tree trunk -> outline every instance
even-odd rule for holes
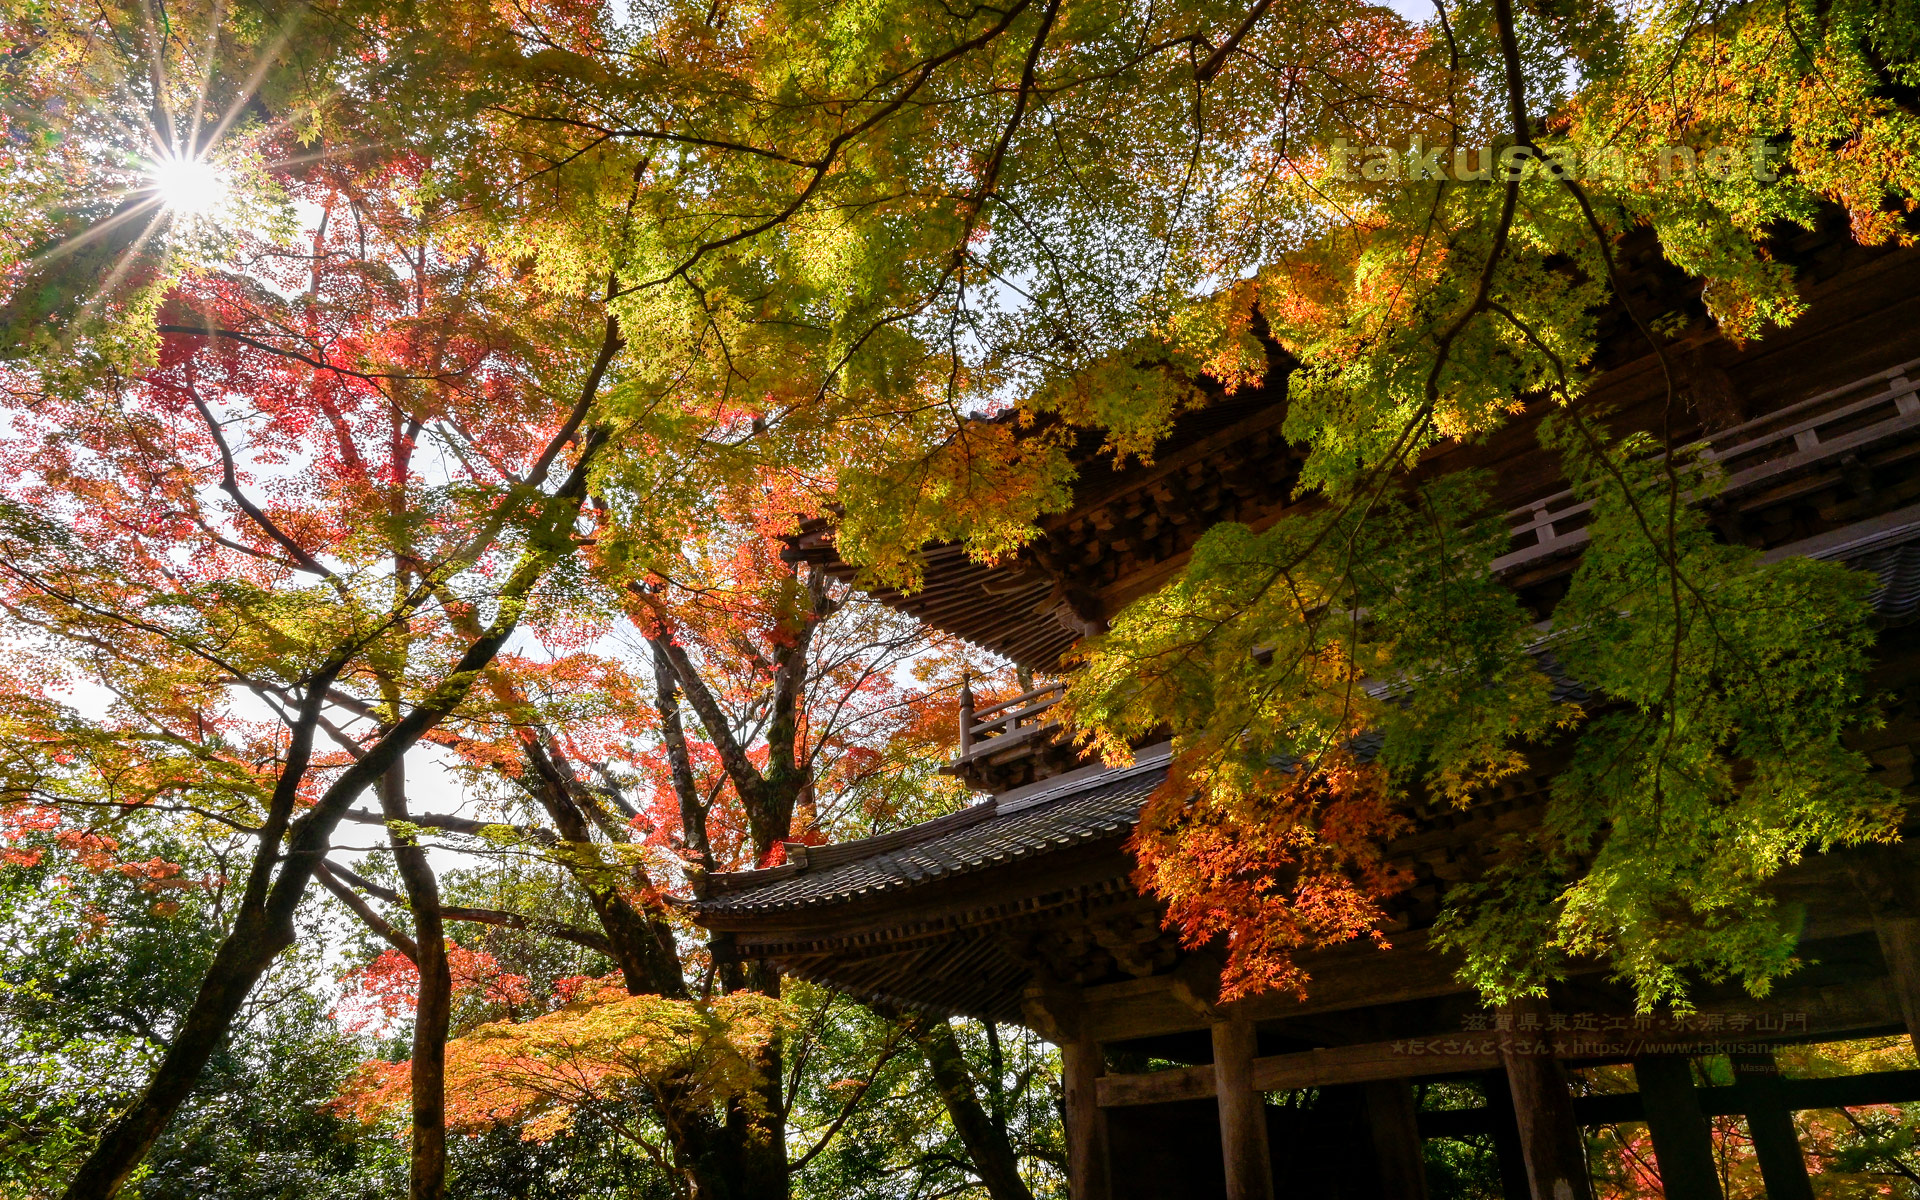
[[[768,861],[774,846],[791,835],[796,800],[812,788],[812,769],[801,745],[799,716],[808,676],[808,653],[816,622],[837,607],[827,596],[825,573],[810,567],[806,581],[807,609],[789,641],[775,648],[765,768],[757,767],[684,647],[673,640],[668,617],[642,588],[632,590],[659,617],[658,628],[641,623],[655,656],[657,709],[662,717],[674,769],[674,783],[687,824],[688,845],[707,865],[712,861],[705,835],[706,810],[694,790],[692,775],[677,759],[685,746],[674,685],[684,695],[716,751],[741,802],[755,863]],[[782,1049],[776,1037],[762,1052],[758,1107],[730,1104],[720,1128],[691,1137],[701,1193],[747,1200],[785,1200],[791,1190],[785,1143]],[[776,998],[780,993],[779,973],[763,962],[723,969],[719,979],[725,991],[753,990]]]
[[[637,910],[613,883],[622,870],[600,853],[587,819],[573,795],[574,779],[565,763],[550,750],[542,728],[533,724],[522,743],[533,778],[529,785],[571,852],[562,859],[562,864],[581,886],[616,952],[615,958],[629,992],[683,998],[688,994],[672,931],[665,921]]]
[[[437,880],[426,853],[415,836],[392,834],[396,861],[415,923],[419,982],[410,1068],[412,1121],[409,1200],[444,1200],[446,1188],[445,1058],[451,1006],[451,982]],[[404,759],[387,771],[377,788],[383,814],[390,821],[409,821],[405,792]]]
[[[776,1036],[762,1049],[759,1067],[763,1083],[758,1090],[762,1108],[751,1108],[737,1101],[728,1107],[727,1124],[739,1170],[739,1195],[745,1200],[786,1200],[792,1190],[786,1148],[786,1107],[783,1094],[784,1054],[780,1039]],[[754,963],[745,971],[745,987],[777,999],[781,993],[780,973],[764,963]]]
[[[981,1181],[992,1200],[1032,1200],[1032,1194],[1017,1170],[1017,1160],[1004,1132],[977,1098],[976,1084],[949,1022],[920,1016],[902,1018],[923,1053],[940,1096]]]
[[[665,920],[638,911],[614,883],[623,870],[605,858],[592,838],[592,826],[581,802],[582,784],[567,758],[522,692],[500,672],[488,672],[489,691],[516,717],[518,736],[529,771],[518,783],[540,804],[570,851],[558,861],[582,888],[614,950],[612,955],[630,995],[655,994],[682,999],[688,994],[672,931]],[[454,625],[470,635],[477,623],[472,614],[454,613]],[[642,891],[653,886],[639,868],[631,868]]]
[[[316,676],[300,709],[232,928],[223,940],[179,1028],[139,1099],[110,1125],[68,1185],[63,1200],[110,1200],[143,1160],[228,1033],[253,988],[274,958],[294,941],[293,907],[273,903],[286,881],[286,870],[277,881],[273,872],[312,753],[313,739],[324,697],[340,668],[337,664]],[[312,834],[309,818],[292,826],[295,840]],[[342,788],[337,781],[330,794]]]
[[[791,1191],[786,1146],[783,1094],[783,1054],[777,1038],[765,1047],[756,1066],[762,1078],[755,1103],[730,1102],[717,1122],[699,1111],[690,1112],[677,1130],[677,1149],[689,1164],[698,1200],[787,1200]],[[777,997],[779,993],[777,974],[768,982],[761,967],[743,969],[736,964],[724,969],[723,982],[728,993],[755,989]]]
[[[564,535],[585,501],[587,472],[610,435],[603,426],[586,426],[572,470],[544,504],[528,546],[497,595],[501,605],[489,627],[469,645],[436,686],[327,787],[319,800],[296,820],[292,817],[328,692],[358,647],[338,651],[309,677],[247,883],[235,919],[173,1041],[139,1099],[107,1129],[64,1193],[64,1200],[111,1200],[149,1151],[226,1036],[252,990],[277,955],[295,941],[294,918],[311,879],[327,853],[332,833],[348,808],[425,734],[463,703],[473,683],[516,630],[530,592],[574,546]],[[609,315],[601,349],[567,429],[551,443],[526,483],[540,487],[561,448],[579,432],[613,356],[624,346],[616,317]]]
[[[139,1099],[110,1126],[68,1186],[63,1200],[111,1200],[145,1157],[226,1036],[252,990],[278,954],[295,942],[294,917],[342,815],[365,790],[376,785],[388,767],[463,700],[474,676],[491,661],[516,627],[518,607],[510,609],[467,649],[443,683],[329,785],[319,800],[296,819],[290,819],[311,752],[313,735],[327,690],[344,664],[336,661],[313,678],[301,711],[235,919],[175,1037]],[[544,572],[531,572],[523,565],[510,585],[528,590]]]
[[[681,812],[683,843],[702,871],[711,872],[716,869],[707,828],[707,810],[698,793],[679,705],[679,685],[671,662],[661,641],[648,637],[655,674],[656,694],[654,704],[662,723],[662,739],[668,754],[672,781]]]
[[[207,1062],[222,1043],[258,979],[277,954],[293,942],[291,924],[272,923],[258,906],[242,910],[212,963],[192,1005],[145,1090],[131,1108],[107,1129],[64,1193],[64,1200],[106,1200],[116,1194],[143,1160],[174,1113],[191,1092]]]

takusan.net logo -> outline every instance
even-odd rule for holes
[[[1784,150],[1761,139],[1699,146],[1671,145],[1638,148],[1615,145],[1586,147],[1570,144],[1457,147],[1431,144],[1416,135],[1401,149],[1385,145],[1356,146],[1347,138],[1334,139],[1327,156],[1334,178],[1348,182],[1411,184],[1444,181],[1463,183],[1517,182],[1533,166],[1548,177],[1579,182],[1606,181],[1640,183],[1686,180],[1772,182],[1778,179],[1777,163]]]

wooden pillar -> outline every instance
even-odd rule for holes
[[[1099,1044],[1087,1038],[1068,1042],[1062,1046],[1069,1189],[1070,1200],[1110,1200],[1111,1188],[1106,1117],[1097,1102],[1097,1082],[1105,1070]]]
[[[1555,1056],[1545,1030],[1546,1002],[1530,999],[1504,1005],[1500,1011],[1513,1022],[1514,1031],[1501,1036],[1500,1049],[1506,1072],[1532,1200],[1592,1200],[1582,1133],[1574,1117],[1571,1091],[1567,1077]],[[1532,1029],[1522,1031],[1523,1017],[1533,1016]]]
[[[1767,1200],[1814,1200],[1814,1194],[1790,1109],[1784,1099],[1778,1069],[1771,1053],[1730,1056],[1749,1132],[1764,1183]]]
[[[1253,1025],[1242,1019],[1231,1018],[1213,1023],[1212,1033],[1215,1079],[1225,1172],[1227,1200],[1273,1200],[1273,1174],[1268,1142],[1264,1096],[1252,1087],[1252,1063],[1257,1051]]]
[[[1531,1191],[1508,1078],[1504,1071],[1492,1071],[1481,1077],[1501,1179],[1501,1194],[1504,1200],[1527,1200]]]
[[[1910,844],[1858,851],[1849,867],[1866,899],[1880,947],[1916,1055],[1920,1055],[1920,865]]]
[[[1882,912],[1876,912],[1874,918],[1875,929],[1915,1053],[1920,1056],[1920,916]]]
[[[1383,1080],[1364,1084],[1371,1137],[1379,1169],[1382,1200],[1429,1200],[1412,1084],[1406,1080]]]
[[[1711,1125],[1701,1108],[1688,1057],[1662,1054],[1636,1059],[1633,1065],[1665,1195],[1676,1200],[1722,1200],[1723,1195],[1713,1151]]]

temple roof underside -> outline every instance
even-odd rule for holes
[[[1145,801],[1166,777],[1168,746],[1143,749],[1127,767],[1090,766],[990,797],[953,814],[887,835],[828,847],[790,846],[793,861],[770,869],[711,876],[691,907],[697,921],[726,936],[730,954],[771,960],[791,975],[836,987],[876,1005],[1009,1021],[1023,1020],[1023,998],[1036,986],[1100,987],[1178,971],[1187,955],[1162,922],[1162,909],[1133,886],[1134,861],[1126,847]],[[1391,901],[1389,934],[1421,941],[1448,885],[1477,873],[1482,852],[1499,834],[1537,822],[1552,764],[1545,751],[1538,772],[1507,783],[1466,810],[1435,806],[1415,812],[1416,829],[1395,843],[1391,854],[1412,870],[1415,883]],[[1807,544],[1803,552],[1873,572],[1882,580],[1873,600],[1890,649],[1913,646],[1920,609],[1920,506],[1912,506]],[[1355,951],[1324,955],[1329,966],[1350,961]]]

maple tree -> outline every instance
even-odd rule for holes
[[[779,862],[787,842],[857,834],[958,801],[954,784],[932,785],[926,726],[944,727],[935,744],[953,740],[951,692],[960,672],[952,645],[930,644],[924,631],[809,567],[795,569],[725,495],[716,496],[708,531],[641,570],[620,518],[627,478],[613,469],[596,499],[604,523],[591,555],[602,604],[541,662],[508,654],[493,673],[494,708],[474,708],[446,728],[465,772],[500,795],[499,821],[427,813],[414,819],[447,846],[489,856],[509,850],[543,858],[587,898],[605,933],[591,943],[614,960],[627,993],[657,997],[659,1003],[609,1010],[608,1021],[676,1013],[695,1021],[746,1003],[743,1012],[776,1013],[781,981],[762,966],[733,961],[661,902],[663,889],[685,889],[703,874]],[[790,1169],[784,1114],[791,1110],[781,1039],[770,1034],[737,1046],[755,1065],[750,1084],[717,1094],[671,1073],[653,1083],[646,1108],[659,1131],[633,1135],[657,1163],[700,1195],[784,1193]],[[985,1175],[1004,1180],[994,1195],[1025,1196],[1010,1145],[971,1134],[990,1127],[947,1025],[934,1023],[879,1047],[873,1071],[917,1041],[945,1074],[946,1099]],[[402,1096],[418,1100],[419,1046],[403,1088],[398,1067],[377,1068],[352,1102],[371,1114]],[[461,1068],[446,1084],[453,1111],[493,1111],[482,1072]],[[616,934],[620,905],[631,906],[662,932],[651,946],[630,953]],[[423,993],[405,955],[390,951],[368,969],[377,978],[403,967],[409,1006]],[[401,896],[336,865],[330,873],[377,900],[395,903]],[[855,1092],[843,1112],[795,1162],[815,1160],[862,1098]],[[567,1110],[609,1099],[585,1089],[549,1102]],[[476,1054],[471,1030],[452,1043],[449,1054]],[[496,1121],[525,1115],[501,1108]],[[519,1037],[502,1027],[489,1038]]]
[[[1398,880],[1379,858],[1413,791],[1461,805],[1528,762],[1527,742],[1571,741],[1573,764],[1557,777],[1542,833],[1511,840],[1491,877],[1451,894],[1439,943],[1464,954],[1467,977],[1493,1000],[1535,993],[1574,958],[1606,957],[1635,983],[1641,1003],[1684,1002],[1693,979],[1736,978],[1757,993],[1794,966],[1792,934],[1771,917],[1766,881],[1808,849],[1896,838],[1901,805],[1842,739],[1876,717],[1859,702],[1868,658],[1867,579],[1806,560],[1776,563],[1722,544],[1684,499],[1711,496],[1720,479],[1712,463],[1641,434],[1618,439],[1582,394],[1596,372],[1595,314],[1614,303],[1667,374],[1667,410],[1681,403],[1663,335],[1620,289],[1622,236],[1649,228],[1668,261],[1706,283],[1697,323],[1742,340],[1799,314],[1791,272],[1769,255],[1770,222],[1813,223],[1822,204],[1844,207],[1861,241],[1905,240],[1909,185],[1911,22],[1886,10],[1777,7],[1583,14],[1496,4],[1450,7],[1425,28],[1372,15],[1398,74],[1371,91],[1289,93],[1295,151],[1249,150],[1261,186],[1229,192],[1234,208],[1203,231],[1244,250],[1227,260],[1251,279],[1212,301],[1258,314],[1289,359],[1287,436],[1305,449],[1301,510],[1257,534],[1232,525],[1210,531],[1174,586],[1131,607],[1093,644],[1067,701],[1087,736],[1110,752],[1169,724],[1176,738],[1176,768],[1141,833],[1142,881],[1169,900],[1192,942],[1228,935],[1230,992],[1300,985],[1299,952],[1374,931]],[[1471,477],[1409,478],[1424,449],[1494,430],[1528,401],[1554,405],[1542,437],[1594,514],[1582,560],[1548,641],[1488,570],[1499,538]],[[1325,135],[1337,131],[1363,145],[1413,135],[1433,144],[1508,146],[1521,167],[1484,185],[1390,172],[1345,174]],[[1596,148],[1715,141],[1775,150],[1790,172],[1569,174],[1564,164]],[[1273,26],[1248,72],[1270,86],[1325,76],[1302,62],[1292,27]],[[1551,698],[1545,653],[1591,690],[1587,703]],[[1377,737],[1362,765],[1348,750]]]
[[[116,1191],[180,1103],[256,980],[293,938],[293,917],[353,799],[372,788],[392,827],[424,976],[416,1120],[415,1194],[438,1194],[444,1169],[431,1086],[449,986],[433,880],[409,831],[402,766],[407,750],[454,718],[484,676],[492,703],[519,704],[517,684],[487,670],[523,623],[560,595],[597,461],[618,444],[632,470],[666,446],[687,471],[750,425],[739,398],[784,411],[812,456],[776,465],[797,478],[859,444],[890,454],[962,427],[952,412],[898,425],[895,438],[834,443],[835,421],[892,416],[894,394],[818,384],[846,366],[791,337],[790,308],[700,315],[644,287],[659,221],[611,244],[595,230],[588,193],[563,193],[576,223],[561,225],[542,183],[519,190],[525,206],[461,206],[476,175],[427,170],[435,155],[470,172],[514,159],[485,152],[463,158],[397,135],[377,154],[304,154],[317,136],[368,137],[391,112],[364,99],[388,86],[414,32],[437,40],[441,64],[410,80],[435,136],[481,133],[465,97],[434,92],[456,48],[487,43],[487,28],[454,38],[442,23],[308,26],[291,54],[249,12],[178,5],[159,15],[138,8],[50,8],[8,15],[25,53],[8,132],[50,158],[8,157],[9,281],[8,614],[29,636],[10,682],[24,729],[8,780],[9,805],[82,814],[94,837],[126,808],[158,806],[253,833],[258,847],[231,930],[145,1095],[114,1124],[70,1186],[74,1196]],[[578,864],[630,987],[674,989],[671,938],[592,862]],[[163,173],[212,153],[244,161],[232,168],[260,211],[188,212]],[[550,811],[569,845],[591,848],[565,780],[549,770]],[[764,817],[796,802],[791,779],[746,787],[776,796],[756,817],[763,850],[788,830]],[[105,692],[104,715],[48,702],[44,688],[79,685]],[[913,349],[868,313],[866,332],[897,356]],[[695,193],[671,178],[645,191],[655,207]],[[652,493],[649,519],[674,526],[669,488]],[[534,729],[520,747],[538,771],[548,748]],[[742,239],[711,236],[715,253]],[[622,354],[638,335],[649,353]]]
[[[1658,356],[1663,337],[1620,289],[1619,237],[1641,227],[1706,289],[1694,321],[1743,339],[1798,315],[1791,273],[1767,254],[1768,230],[1837,207],[1864,241],[1907,237],[1919,23],[1888,0],[1583,8],[1473,0],[1419,20],[1360,3],[931,5],[327,3],[11,6],[0,193],[7,413],[0,514],[8,819],[63,830],[53,848],[98,862],[131,808],[238,828],[257,848],[220,953],[147,1093],[103,1139],[70,1194],[111,1194],[143,1155],[278,952],[314,877],[362,892],[322,860],[357,796],[374,791],[399,864],[428,1006],[452,1002],[442,910],[418,830],[501,837],[414,810],[400,766],[424,739],[523,788],[598,927],[628,992],[682,999],[690,974],[659,889],[684,866],[768,861],[837,795],[884,787],[859,754],[838,755],[798,680],[834,594],[822,578],[774,571],[764,536],[838,502],[841,549],[876,581],[911,585],[924,542],[963,539],[983,558],[1011,549],[1068,496],[1076,428],[1098,427],[1115,455],[1145,452],[1210,375],[1229,388],[1289,366],[1287,436],[1307,450],[1300,511],[1263,531],[1215,530],[1176,585],[1123,614],[1091,650],[1068,707],[1109,748],[1170,722],[1181,753],[1140,840],[1145,875],[1199,938],[1228,933],[1232,988],[1292,984],[1297,950],[1365,932],[1392,879],[1377,851],[1410,787],[1466,803],[1550,735],[1575,739],[1545,830],[1460,901],[1443,929],[1489,996],[1533,992],[1571,955],[1611,954],[1649,1002],[1681,998],[1694,971],[1762,985],[1791,966],[1791,944],[1765,914],[1765,880],[1807,846],[1888,838],[1894,806],[1840,739],[1866,720],[1857,685],[1868,647],[1861,582],[1817,563],[1770,563],[1716,543],[1680,498],[1712,492],[1712,465],[1608,430],[1586,403],[1599,308],[1618,302]],[[1533,656],[1531,617],[1485,573],[1495,545],[1474,480],[1407,480],[1424,449],[1492,431],[1529,400],[1558,406],[1549,441],[1597,516],[1551,649],[1619,710],[1555,703]],[[1776,173],[1569,176],[1554,164],[1591,146],[1707,142],[1772,147]],[[1486,144],[1520,168],[1485,181],[1346,174],[1333,142]],[[609,747],[570,741],[578,716],[659,722],[647,835],[635,837]],[[612,624],[637,636],[646,658],[596,678],[598,656],[522,652]],[[419,1023],[417,1186],[434,1190],[431,1080],[445,1012]],[[759,555],[753,605],[716,605],[683,586],[732,553]],[[764,1190],[784,1187],[784,1151],[740,1107],[731,1137],[762,1146]],[[164,195],[179,164],[225,170],[220,198]],[[685,554],[698,523],[756,531]],[[1370,731],[1383,748],[1364,763],[1343,752]],[[751,967],[725,993],[776,990]]]
[[[1069,705],[1095,741],[1114,747],[1169,721],[1182,749],[1166,805],[1141,842],[1165,898],[1196,915],[1194,937],[1230,926],[1241,986],[1288,982],[1292,951],[1362,931],[1390,880],[1368,862],[1411,785],[1462,803],[1527,761],[1521,747],[1570,731],[1576,750],[1542,839],[1512,846],[1501,873],[1457,897],[1443,934],[1492,998],[1535,991],[1569,956],[1612,955],[1648,1003],[1684,998],[1688,978],[1733,976],[1758,990],[1792,965],[1791,937],[1768,918],[1765,881],[1807,847],[1889,839],[1897,806],[1840,738],[1873,716],[1857,702],[1867,640],[1860,581],[1814,563],[1773,564],[1719,544],[1680,499],[1713,492],[1712,464],[1611,430],[1588,402],[1599,311],[1615,303],[1672,380],[1665,335],[1622,289],[1623,235],[1645,229],[1668,262],[1704,285],[1682,322],[1746,340],[1799,315],[1792,274],[1768,249],[1773,229],[1839,208],[1864,242],[1904,238],[1913,129],[1911,16],[1879,3],[1586,10],[1489,2],[1439,7],[1430,22],[1364,5],[1025,5],[962,11],[905,2],[848,14],[775,4],[696,13],[661,7],[636,24],[518,27],[524,54],[473,66],[498,157],[467,186],[499,188],[511,170],[540,179],[547,233],[582,196],[626,197],[653,234],[636,293],[729,338],[743,314],[798,300],[814,314],[785,362],[831,362],[830,405],[746,404],[739,440],[792,479],[820,473],[804,435],[868,393],[898,397],[869,433],[943,449],[837,472],[840,548],[878,581],[912,584],[918,545],[964,535],[986,556],[1027,537],[1035,514],[1064,503],[1072,428],[1097,425],[1115,455],[1144,451],[1210,375],[1228,388],[1289,366],[1287,437],[1305,449],[1301,511],[1257,537],[1218,529],[1174,591],[1144,601],[1096,645]],[[1409,480],[1425,450],[1497,429],[1529,401],[1555,406],[1547,444],[1598,518],[1553,651],[1630,716],[1553,703],[1530,650],[1534,618],[1485,575],[1495,539],[1472,479]],[[1190,786],[1249,828],[1274,828],[1260,861],[1214,864],[1173,813]],[[1405,173],[1401,143],[1486,147],[1487,176]],[[1629,164],[1609,148],[1688,145],[1693,172]],[[1350,778],[1335,751],[1374,728],[1386,738],[1381,757]],[[1259,896],[1204,892],[1238,865],[1271,877]],[[945,423],[952,408],[1011,400],[1016,420]],[[1290,838],[1316,863],[1302,891],[1274,854]],[[1361,685],[1419,678],[1404,710]],[[1395,148],[1350,172],[1336,142]],[[703,181],[698,199],[651,185],[689,171]],[[1672,908],[1693,915],[1685,929],[1649,916]]]
[[[450,1094],[457,1100],[450,1118],[455,1127],[513,1122],[529,1140],[545,1140],[566,1129],[579,1109],[618,1098],[625,1089],[640,1088],[652,1093],[652,1110],[673,1119],[755,1096],[760,1049],[788,1016],[777,1001],[754,992],[723,996],[707,1006],[588,982],[565,1006],[525,1021],[506,1020],[479,1025],[449,1044]],[[351,1092],[351,1104],[366,1116],[377,1116],[412,1088],[404,1064],[370,1064]],[[622,1131],[658,1164],[667,1178],[687,1181],[691,1172],[674,1161],[674,1147],[654,1141],[647,1127],[629,1122]],[[688,1181],[678,1191],[697,1195]]]

